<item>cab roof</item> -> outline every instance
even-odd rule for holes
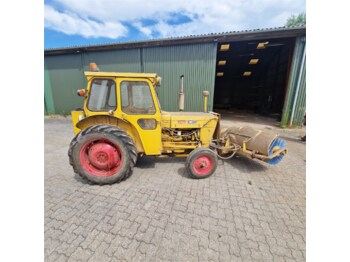
[[[98,72],[86,71],[84,72],[85,76],[98,76],[103,77],[101,76],[108,77],[119,77],[136,78],[156,78],[158,77],[157,74],[153,73],[136,73],[118,72]]]
[[[84,73],[88,80],[93,77],[111,77],[130,78],[146,78],[150,80],[154,86],[159,86],[161,78],[156,74],[154,73],[138,73],[118,72],[104,72],[96,71],[98,72],[90,71],[85,71]]]

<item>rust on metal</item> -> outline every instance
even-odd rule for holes
[[[250,151],[254,151],[259,154],[265,155],[267,156],[271,144],[276,137],[277,139],[277,135],[266,131],[256,130],[248,126],[243,127],[233,128],[228,129],[222,133],[222,138],[229,138],[232,144],[237,144],[242,147]]]

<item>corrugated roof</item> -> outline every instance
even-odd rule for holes
[[[158,46],[174,44],[183,44],[203,42],[209,42],[216,41],[220,42],[245,40],[245,38],[249,38],[267,37],[265,38],[281,36],[279,37],[292,37],[304,35],[306,34],[306,26],[296,26],[288,27],[284,26],[284,27],[267,28],[225,32],[194,35],[172,37],[155,39],[139,40],[123,42],[112,42],[108,43],[87,45],[63,47],[59,48],[48,48],[44,50],[45,55],[51,55],[69,53],[77,53],[85,51],[96,51],[116,49],[127,48],[132,48],[152,46]]]

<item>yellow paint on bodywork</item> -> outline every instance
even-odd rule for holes
[[[95,116],[94,121],[95,124],[114,124],[107,122],[111,119],[103,117],[109,116],[121,119],[126,121],[117,121],[116,125],[131,135],[135,142],[138,152],[143,152],[147,155],[160,155],[163,149],[161,141],[161,129],[160,122],[161,119],[159,106],[157,102],[158,100],[154,89],[154,85],[157,85],[160,78],[155,74],[131,73],[98,72],[84,72],[88,79],[87,90],[87,94],[89,94],[92,81],[96,78],[110,79],[116,82],[117,109],[111,113],[102,111],[97,112],[89,110],[87,106],[88,100],[85,96],[84,106],[84,110],[87,117]],[[123,81],[138,81],[147,82],[150,87],[150,91],[154,102],[155,110],[155,114],[127,114],[121,110],[121,100],[120,83]],[[150,130],[141,129],[137,121],[142,118],[143,119],[155,119],[157,123],[156,129]]]
[[[174,151],[180,149],[194,149],[199,146],[197,142],[163,142],[163,146],[165,151]]]
[[[202,143],[202,147],[208,147],[212,138],[218,123],[219,117],[216,115],[211,113],[193,112],[166,112],[162,111],[162,128],[170,128],[178,130],[185,130],[200,129],[199,134],[199,138]],[[170,144],[163,142],[164,148],[169,148]],[[173,145],[173,148],[178,148],[178,146]],[[193,148],[188,144],[191,147],[184,147],[187,148]]]
[[[91,116],[81,120],[81,121],[76,124],[77,128],[81,130],[85,129],[90,126],[100,124],[107,124],[112,126],[116,126],[127,132],[132,138],[135,143],[136,147],[136,148],[139,153],[144,152],[144,149],[141,140],[137,131],[131,124],[122,119],[113,116],[105,115],[94,115],[96,116]]]
[[[81,111],[79,111],[75,110],[77,111],[73,111],[71,112],[73,127],[74,133],[75,135],[81,131],[82,130],[75,125],[81,120],[78,118],[83,118],[84,116],[84,112],[80,110]]]
[[[154,102],[155,112],[154,114],[147,114],[143,113],[137,114],[128,114],[122,111],[120,106],[118,106],[114,114],[120,117],[130,123],[136,130],[139,135],[141,141],[144,149],[144,152],[148,155],[160,155],[163,149],[161,141],[161,115],[159,106],[157,102],[157,97],[154,88],[151,88],[153,85],[151,81],[147,79],[141,78],[117,78],[117,91],[118,105],[121,105],[121,94],[120,85],[122,81],[140,81],[149,83],[151,95]],[[156,128],[151,130],[146,130],[141,128],[138,123],[138,119],[155,119],[157,123]]]
[[[113,72],[94,72],[86,71],[88,72],[84,72],[85,76],[87,77],[88,81],[95,77],[101,77],[121,78],[132,78],[132,79],[136,78],[140,78],[147,79],[152,82],[153,87],[154,86],[158,85],[160,81],[160,77],[156,74],[148,73],[133,73]]]
[[[194,112],[170,112],[162,111],[161,117],[162,119],[162,127],[182,129],[187,129],[200,128],[202,127],[210,121],[217,118],[218,117],[210,113]]]
[[[211,118],[200,130],[200,139],[202,142],[202,146],[205,147],[209,147],[209,145],[212,139],[213,139],[213,135],[217,125],[218,119],[216,118]]]

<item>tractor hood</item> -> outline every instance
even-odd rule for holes
[[[210,121],[215,119],[217,122],[218,116],[216,115],[211,113],[195,112],[168,112],[162,111],[162,128],[176,128],[187,129],[200,128],[202,127]]]

